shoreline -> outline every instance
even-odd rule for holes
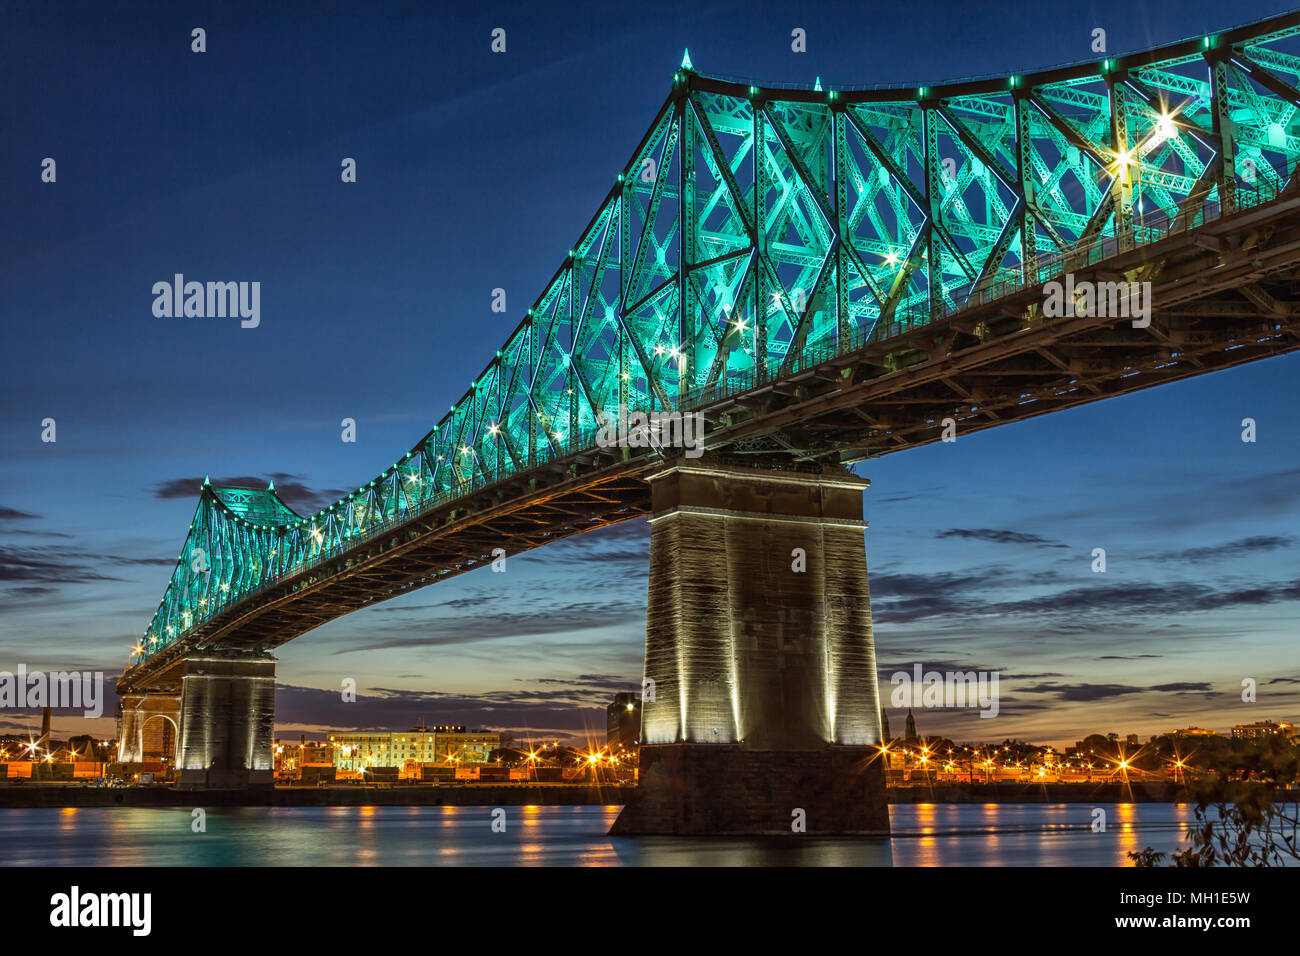
[[[577,784],[350,785],[322,787],[283,786],[256,790],[180,790],[165,786],[104,788],[39,784],[0,785],[0,808],[45,808],[120,807],[149,808],[187,807],[458,806],[612,806],[625,804],[636,786]],[[1170,783],[1097,783],[1053,784],[953,784],[887,788],[889,804],[1036,803],[1188,803],[1183,785]]]

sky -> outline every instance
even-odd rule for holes
[[[516,3],[4,4],[0,22],[0,668],[103,670],[112,681],[158,605],[203,480],[268,482],[304,515],[373,477],[421,438],[504,340],[563,259],[667,96],[684,47],[698,70],[774,83],[920,83],[1090,59],[1093,29],[1104,28],[1110,54],[1155,45],[1279,13],[1281,3],[869,3]],[[866,462],[867,552],[883,694],[896,670],[987,670],[1000,673],[1000,716],[938,710],[917,712],[921,733],[1068,744],[1091,732],[1151,734],[1192,724],[1218,730],[1260,718],[1300,720],[1300,505],[1300,355],[1293,354]],[[508,730],[517,736],[604,739],[604,707],[615,691],[640,689],[649,529],[638,520],[510,559],[505,575],[480,570],[334,621],[278,649],[277,735],[448,722]],[[196,279],[260,281],[262,321],[154,317],[152,285],[179,272]],[[112,708],[98,721],[56,713],[54,734],[113,733]],[[32,730],[39,714],[0,710],[0,734]],[[356,159],[357,182],[340,182],[343,158]],[[340,441],[342,418],[356,420],[356,443]],[[339,687],[354,678],[360,699],[344,705]],[[191,52],[192,28],[206,30],[206,53]],[[491,311],[493,289],[507,290],[507,313]],[[792,29],[806,30],[807,52],[791,52]],[[1256,419],[1257,442],[1240,440],[1244,417]],[[56,159],[56,182],[41,182],[43,158]],[[506,53],[490,51],[494,28],[506,30]],[[1241,701],[1242,680],[1256,681],[1258,701]],[[41,441],[45,418],[56,420],[56,442]],[[1096,547],[1107,552],[1106,572],[1091,571]]]

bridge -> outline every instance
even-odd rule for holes
[[[652,516],[651,568],[645,675],[655,689],[643,706],[642,785],[617,824],[623,832],[789,832],[791,806],[806,808],[809,832],[873,832],[888,828],[878,763],[879,715],[862,523],[862,481],[847,466],[900,450],[1292,351],[1300,345],[1300,48],[1300,14],[1291,14],[1146,51],[1034,73],[976,78],[927,88],[761,86],[695,71],[687,54],[658,113],[551,279],[498,350],[430,432],[374,479],[313,516],[297,515],[273,490],[204,487],[164,596],[121,677],[123,760],[141,759],[161,722],[173,724],[182,786],[219,787],[270,783],[275,648],[328,620],[566,537],[639,516]],[[602,440],[601,425],[623,410],[700,415],[704,457],[648,439]],[[795,571],[791,555],[803,548],[807,570]]]

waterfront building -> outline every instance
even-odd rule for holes
[[[1254,739],[1279,734],[1288,739],[1292,739],[1300,735],[1300,729],[1287,722],[1278,723],[1271,720],[1263,720],[1251,723],[1235,725],[1231,731],[1231,736],[1235,739]]]
[[[487,763],[492,752],[500,748],[500,734],[496,732],[467,730],[462,724],[431,727],[417,727],[407,731],[361,731],[331,734],[327,741],[333,748],[334,765],[338,770],[356,771],[376,767],[404,768],[408,762],[416,764],[449,763]]]
[[[285,741],[276,741],[274,747],[274,766],[276,776],[301,776],[304,767],[334,767],[334,745],[328,742],[323,742],[300,740],[299,742]]]

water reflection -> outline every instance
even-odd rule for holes
[[[0,835],[9,865],[400,866],[412,865],[675,866],[869,866],[1128,865],[1127,851],[1147,846],[1168,853],[1182,846],[1192,809],[1162,804],[1097,805],[1107,813],[1105,831],[1093,831],[1094,806],[1086,804],[922,804],[891,807],[892,839],[795,837],[694,839],[608,837],[620,807],[507,807],[505,832],[492,829],[493,807],[334,807],[209,809],[204,833],[193,833],[191,812],[184,808],[13,809],[0,812]]]

